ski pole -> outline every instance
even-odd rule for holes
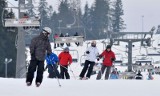
[[[71,69],[70,65],[69,68],[70,66],[70,70],[72,73],[74,78],[76,79],[76,78],[72,70]],[[66,69],[67,70],[69,69],[61,65],[60,66]]]
[[[72,73],[74,78],[76,79],[76,77],[73,71],[70,66],[69,64],[70,70]]]
[[[59,87],[61,87],[61,86],[58,76],[57,79]]]
[[[55,72],[56,74],[56,78],[57,76],[56,80],[57,79],[59,87],[61,87],[61,85],[59,79],[58,74],[59,73]],[[56,72],[57,69],[55,69],[54,65],[53,68]]]
[[[57,79],[56,77],[59,87],[61,87],[61,85],[58,77],[56,73],[56,75]],[[50,57],[48,57],[51,63],[52,63]],[[51,67],[55,70],[56,70],[53,66]]]

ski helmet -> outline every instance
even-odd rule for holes
[[[51,28],[47,27],[44,27],[43,29],[43,33],[47,33],[51,34],[52,32]]]

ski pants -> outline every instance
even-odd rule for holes
[[[90,61],[86,60],[83,68],[81,74],[80,72],[80,77],[83,78],[86,72],[87,72],[86,77],[90,78],[91,74],[93,70],[93,66],[95,65],[95,62]],[[88,70],[88,73],[87,71]]]
[[[60,72],[61,70],[60,74],[62,79],[67,78],[65,79],[70,79],[70,76],[68,72],[68,65],[64,66],[61,65],[60,68]]]
[[[110,72],[111,70],[111,66],[108,66],[102,65],[101,69],[98,74],[96,79],[98,80],[101,79],[102,75],[104,72],[107,67],[107,69],[105,75],[105,79],[106,81],[109,77]]]
[[[60,78],[60,75],[58,70],[57,69],[57,65],[55,64],[52,65],[51,64],[47,65],[48,68],[49,78],[57,78],[55,77]]]
[[[27,82],[31,82],[32,83],[34,76],[34,72],[37,70],[36,80],[35,81],[36,83],[39,82],[41,83],[43,78],[44,66],[44,61],[35,60],[31,60],[30,63],[27,74],[26,81]]]

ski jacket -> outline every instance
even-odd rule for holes
[[[70,65],[72,62],[72,56],[68,53],[70,52],[61,52],[58,57],[59,59],[59,64],[63,66]]]
[[[35,56],[35,59],[42,61],[46,60],[45,59],[46,53],[49,54],[53,53],[52,52],[51,47],[49,40],[47,36],[43,36],[45,35],[42,33],[40,35],[36,37],[31,40],[30,48],[31,60],[33,56],[34,58]]]
[[[59,60],[57,55],[53,53],[52,53],[48,56],[46,56],[46,61],[47,65],[52,65],[56,64]]]
[[[103,61],[103,65],[108,66],[112,66],[113,64],[112,58],[113,59],[115,60],[115,58],[116,60],[115,55],[113,51],[106,51],[106,50],[102,52],[100,56],[101,58],[102,56],[104,60]]]
[[[147,81],[148,80],[153,80],[154,79],[152,75],[148,75]]]
[[[111,79],[118,79],[118,74],[114,73],[111,73],[110,78]]]
[[[97,48],[98,47],[92,47],[92,46],[88,48],[87,47],[86,54],[86,60],[93,62],[95,62],[95,59],[96,61],[98,54],[99,56],[99,52]],[[87,52],[88,50],[88,54]]]

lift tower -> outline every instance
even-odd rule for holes
[[[16,68],[16,72],[15,74],[16,78],[21,78],[25,77],[26,70],[26,66],[25,61],[26,61],[25,52],[25,30],[23,29],[30,28],[36,28],[40,26],[40,22],[39,18],[32,18],[28,17],[26,13],[26,9],[28,9],[28,8],[25,3],[25,0],[18,0],[18,7],[8,7],[6,8],[11,8],[18,9],[18,19],[14,18],[8,18],[4,19],[4,26],[9,28],[12,27],[16,27],[18,28],[17,43],[16,47],[17,49],[17,53]]]
[[[128,65],[127,63],[128,67],[128,72],[132,72],[132,49],[133,45],[131,45],[135,42],[141,42],[141,46],[150,46],[151,44],[151,40],[153,33],[154,30],[153,29],[149,32],[114,32],[110,33],[110,42],[112,46],[113,44],[113,43],[117,42],[116,46],[117,44],[118,46],[120,41],[128,43]],[[146,37],[147,35],[147,39]]]

